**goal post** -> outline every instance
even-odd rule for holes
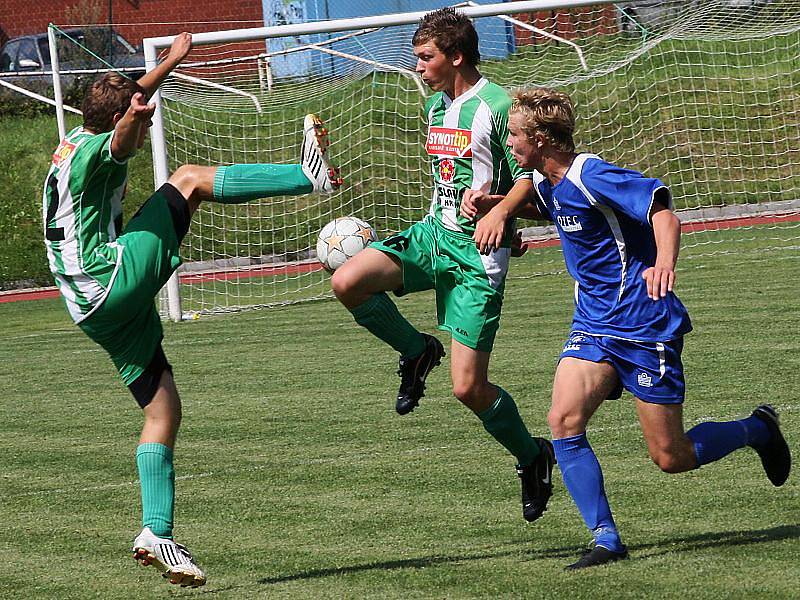
[[[481,74],[510,90],[530,86],[552,86],[569,92],[578,106],[577,145],[615,163],[659,177],[670,186],[684,229],[681,254],[688,260],[718,251],[724,242],[734,241],[741,252],[750,247],[797,255],[800,222],[800,117],[796,108],[796,83],[800,74],[800,0],[676,0],[614,4],[602,1],[540,0],[478,5],[474,1],[458,3],[458,8],[473,19],[481,39]],[[159,187],[180,164],[230,164],[236,162],[298,162],[303,114],[320,113],[332,131],[331,155],[341,168],[347,185],[331,197],[272,198],[243,205],[204,204],[198,211],[183,245],[184,264],[176,273],[162,304],[162,313],[176,320],[189,315],[286,304],[331,296],[327,279],[313,255],[318,230],[336,216],[354,215],[372,224],[381,238],[421,218],[430,201],[429,163],[424,155],[423,107],[428,92],[416,75],[410,40],[421,12],[195,34],[193,51],[159,92],[152,134],[155,183]],[[542,224],[524,230],[534,249],[536,275],[562,270],[552,228]],[[173,37],[148,38],[144,43],[148,70]]]

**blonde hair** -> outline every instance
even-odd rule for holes
[[[575,126],[575,114],[573,102],[566,93],[547,88],[536,88],[528,90],[521,90],[512,95],[511,115],[515,113],[522,115],[523,119],[522,130],[529,141],[533,141],[536,134],[542,135],[557,149],[564,152],[573,152],[575,148],[573,137]]]

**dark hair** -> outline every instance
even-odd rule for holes
[[[456,52],[460,52],[468,64],[475,66],[479,64],[480,58],[478,35],[471,21],[467,16],[451,7],[446,7],[424,15],[412,39],[412,44],[416,46],[431,41],[448,57],[452,57]]]
[[[144,93],[143,88],[137,83],[116,72],[108,72],[97,78],[87,91],[82,104],[83,120],[83,126],[96,133],[104,133],[112,130],[114,126],[113,118],[116,113],[125,113],[129,107],[132,96],[137,92]]]
[[[543,135],[557,149],[564,152],[573,152],[575,148],[573,137],[575,126],[575,112],[574,105],[570,97],[565,93],[547,88],[532,88],[534,89],[516,91],[512,96],[512,105],[510,109],[510,114],[519,113],[523,118],[523,124],[522,129],[528,140],[532,141],[537,133]]]

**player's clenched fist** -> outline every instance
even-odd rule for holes
[[[130,106],[134,118],[138,120],[150,119],[153,115],[155,110],[155,103],[148,104],[143,94],[141,93],[135,93],[131,98]]]

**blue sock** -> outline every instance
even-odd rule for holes
[[[687,432],[687,436],[692,440],[697,458],[698,466],[710,463],[720,459],[734,451],[747,445],[758,446],[768,442],[770,434],[766,424],[757,417],[751,416],[742,420],[726,422],[705,422],[698,425]]]
[[[578,508],[587,527],[591,530],[597,544],[615,552],[621,552],[624,548],[619,535],[605,494],[603,477],[600,465],[588,441],[585,433],[575,436],[552,440],[558,464],[561,470],[564,483]]]
[[[771,435],[768,426],[759,418],[751,415],[751,416],[737,421],[744,426],[747,432],[747,445],[752,446],[760,446],[769,442]]]

